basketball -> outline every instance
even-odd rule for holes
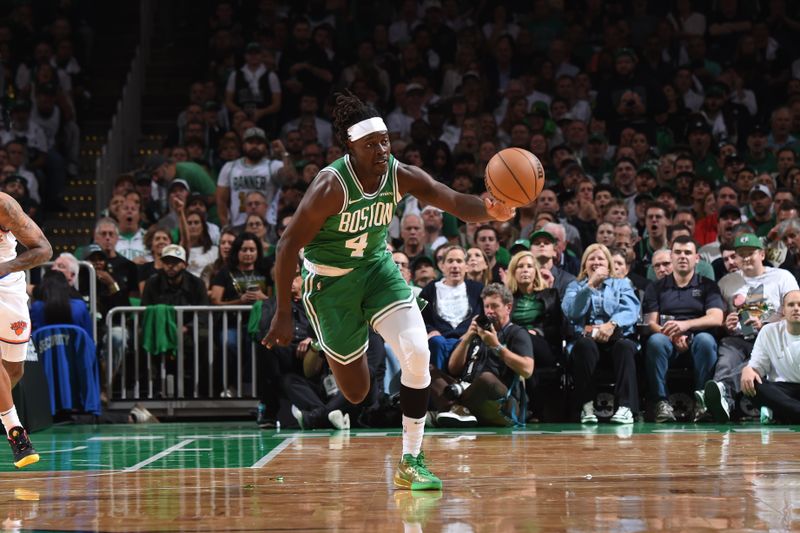
[[[485,183],[487,191],[498,201],[510,207],[518,207],[527,205],[533,202],[543,190],[545,182],[545,171],[539,159],[529,151],[518,148],[507,148],[494,155],[488,163],[485,172]]]

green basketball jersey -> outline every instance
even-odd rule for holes
[[[386,247],[388,227],[400,197],[397,181],[397,160],[390,154],[388,162],[388,172],[381,177],[380,185],[374,193],[366,194],[357,178],[349,154],[332,163],[324,169],[332,172],[340,182],[344,191],[344,201],[337,214],[328,218],[317,235],[305,248],[304,253],[306,259],[315,264],[343,268],[354,268],[379,259],[387,253]]]

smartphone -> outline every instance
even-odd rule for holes
[[[250,285],[245,289],[249,292],[254,292],[259,290],[260,289],[259,285]]]
[[[753,336],[756,334],[755,328],[750,324],[744,323],[751,318],[750,313],[746,310],[742,310],[739,314],[739,320],[741,328],[741,332],[744,337],[748,337]]]

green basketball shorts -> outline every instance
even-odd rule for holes
[[[343,275],[331,276],[322,274],[326,268],[307,263],[303,271],[303,300],[309,321],[324,351],[339,363],[348,364],[356,360],[366,351],[368,343],[368,328],[394,310],[415,305],[412,290],[402,277],[389,254],[379,260],[354,269]]]

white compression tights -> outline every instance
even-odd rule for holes
[[[392,312],[374,325],[374,329],[378,332],[389,345],[399,361],[402,370],[401,383],[407,387],[415,389],[423,389],[429,386],[431,379],[429,368],[430,354],[428,345],[426,328],[418,307],[411,307],[397,310]]]

